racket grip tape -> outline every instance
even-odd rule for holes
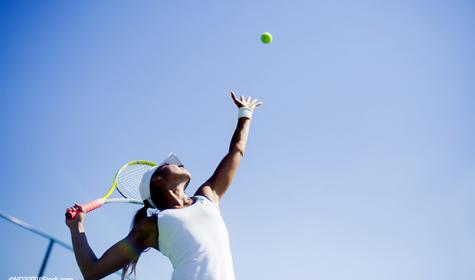
[[[85,213],[89,212],[96,209],[100,207],[104,204],[104,200],[101,198],[94,200],[86,204],[82,205],[82,207]],[[79,213],[80,213],[79,209],[75,208],[71,210],[67,210],[65,214],[65,215],[69,221],[70,220],[74,219],[77,215]]]

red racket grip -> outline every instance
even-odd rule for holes
[[[104,200],[101,198],[94,200],[86,204],[82,205],[84,212],[89,212],[100,207],[104,204]],[[72,210],[67,210],[65,214],[66,218],[69,220],[75,219],[74,218],[78,215],[76,214],[80,213],[79,209],[78,209],[74,207]]]

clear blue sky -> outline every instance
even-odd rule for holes
[[[12,1],[0,2],[0,175],[2,179],[0,208],[69,243],[69,233],[63,221],[64,209],[75,201],[84,202],[102,195],[118,166],[132,159],[160,160],[172,150],[180,156],[193,175],[190,192],[208,177],[225,154],[236,123],[237,111],[227,93],[231,90],[261,99],[266,103],[255,113],[245,158],[231,188],[221,206],[230,234],[237,279],[408,280],[466,280],[475,278],[475,78],[475,4],[471,1],[163,1]],[[47,242],[0,219],[1,280],[13,276],[31,276],[37,274]],[[98,256],[127,233],[136,206],[116,205],[105,207],[87,216],[86,229],[89,241]],[[171,265],[159,252],[147,252],[139,262],[137,279],[170,279]],[[46,276],[81,278],[72,254],[56,246]],[[275,35],[271,45],[260,44],[259,34],[266,31]]]

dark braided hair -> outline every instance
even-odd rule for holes
[[[131,230],[135,227],[137,223],[144,219],[148,217],[148,210],[149,208],[153,208],[147,200],[144,201],[144,206],[138,210],[134,216],[133,220],[131,224]],[[127,271],[131,268],[129,275],[133,273],[135,277],[136,270],[136,266],[140,256],[140,253],[133,261],[125,265],[122,270],[122,275],[121,279],[124,280],[127,274]],[[144,252],[149,250],[149,248],[148,248],[143,251]]]

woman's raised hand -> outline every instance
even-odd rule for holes
[[[232,90],[230,93],[232,98],[234,102],[237,106],[238,108],[245,107],[249,108],[249,109],[253,110],[259,106],[263,104],[263,102],[262,102],[257,99],[252,99],[251,96],[250,96],[246,98],[244,96],[240,96],[239,100],[236,95]]]
[[[84,220],[85,216],[85,212],[81,205],[77,203],[72,207],[71,207],[66,210],[74,210],[79,212],[76,216],[75,218],[70,220],[66,218],[65,221],[66,225],[71,229],[74,227],[78,227],[78,225],[82,224]]]

